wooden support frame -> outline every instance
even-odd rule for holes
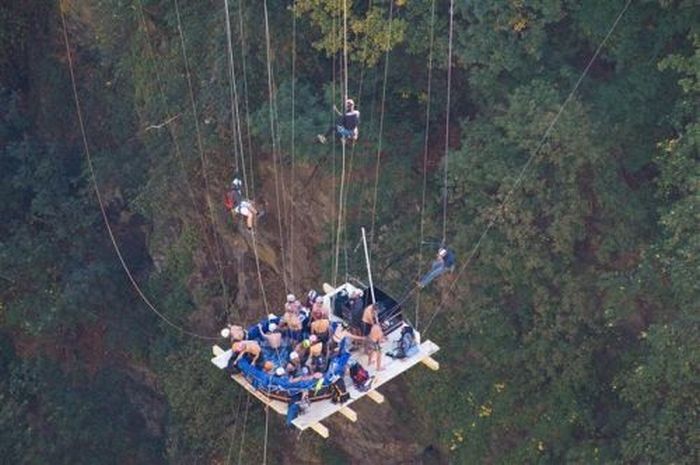
[[[371,390],[366,393],[367,397],[368,397],[378,404],[380,404],[384,403],[385,399],[385,398],[382,394],[375,390]]]
[[[426,357],[421,360],[421,364],[422,363],[432,370],[435,371],[439,370],[440,366],[439,362],[436,361],[436,360],[431,357]]]
[[[351,421],[356,423],[358,416],[357,418],[357,413],[353,410],[346,406],[343,406],[339,411],[339,412]]]
[[[440,348],[431,341],[427,340],[419,344],[419,351],[414,356],[399,360],[385,358],[384,363],[384,370],[380,372],[374,372],[373,367],[368,367],[370,374],[374,376],[373,389],[369,391],[359,391],[350,382],[346,382],[347,388],[351,398],[342,405],[332,403],[330,399],[313,402],[309,410],[293,420],[292,424],[300,430],[311,429],[324,438],[328,438],[330,434],[329,429],[322,422],[335,413],[339,413],[352,422],[357,422],[358,414],[351,408],[351,404],[366,396],[376,403],[381,404],[385,402],[385,396],[377,390],[383,385],[411,368],[417,364],[421,363],[433,370],[439,369],[439,363],[432,357]],[[286,415],[288,408],[288,404],[279,400],[272,399],[257,389],[241,374],[228,376],[262,403],[265,407],[273,410],[281,415]],[[211,348],[214,356],[210,361],[221,370],[225,369],[232,355],[232,350],[215,346]],[[383,343],[383,352],[392,350],[401,331],[395,331],[388,335],[388,340]],[[323,303],[329,306],[329,301]]]
[[[310,426],[311,430],[312,429],[326,440],[329,436],[329,432],[328,428],[323,425],[322,423],[318,422],[311,425]]]

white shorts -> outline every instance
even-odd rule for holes
[[[235,212],[244,216],[249,217],[253,215],[251,208],[252,208],[252,204],[248,201],[242,201],[241,204],[234,209]]]

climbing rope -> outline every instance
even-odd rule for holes
[[[290,280],[293,286],[295,282],[294,263],[295,265],[294,250],[294,227],[295,221],[294,208],[295,210],[294,194],[296,179],[295,173],[296,155],[296,127],[295,123],[296,115],[295,107],[296,75],[296,32],[297,28],[296,21],[296,16],[293,11],[296,1],[294,0],[292,7],[292,59],[291,104],[291,171],[290,192],[292,199],[290,203],[289,215],[290,257]]]
[[[238,390],[238,401],[236,409],[234,415],[234,419],[233,430],[231,434],[231,438],[227,452],[226,465],[230,464],[231,455],[233,450],[233,447],[238,425],[240,416],[239,415],[243,401],[243,397],[249,397],[246,395],[244,396],[242,392]]]
[[[243,182],[246,196],[248,199],[252,198],[248,186],[247,171],[245,162],[244,149],[241,134],[242,130],[240,122],[238,89],[233,53],[231,26],[228,0],[224,0],[225,10],[225,19],[229,66],[230,89],[231,125],[234,151],[235,165],[235,172],[238,173],[242,167]],[[241,161],[239,169],[239,156]]]
[[[162,320],[168,325],[185,335],[204,340],[217,340],[218,338],[199,334],[186,330],[172,321],[162,313],[154,306],[143,292],[133,276],[125,260],[115,237],[107,216],[106,209],[97,180],[87,138],[85,126],[78,94],[76,81],[65,17],[63,9],[59,8],[61,16],[62,29],[64,39],[74,101],[87,163],[90,176],[104,223],[115,253],[131,284],[139,296],[148,307],[152,311]]]
[[[447,82],[446,111],[444,161],[443,206],[442,244],[444,245],[446,240],[447,217],[448,199],[448,175],[449,153],[450,125],[451,84],[452,64],[453,23],[454,11],[454,0],[450,0],[449,21],[448,55],[447,58]]]
[[[238,456],[238,465],[241,465],[242,461],[244,444],[245,444],[245,435],[247,426],[248,414],[250,403],[251,396],[246,396],[246,405],[244,413],[243,425],[243,429],[241,435],[241,439]]]
[[[501,208],[506,205],[522,181],[530,165],[545,143],[551,132],[558,121],[564,110],[573,97],[603,48],[627,10],[630,5],[632,0],[628,0],[617,16],[615,20],[584,69],[574,86],[560,107],[557,113],[550,123],[535,149],[531,154],[519,172],[513,185],[504,198],[500,205]],[[495,210],[486,226],[464,263],[460,268],[458,273],[448,289],[447,295],[451,294],[455,286],[480,247],[481,243],[495,223],[499,209]],[[443,297],[427,324],[424,330],[425,335],[435,319],[444,306],[445,298]]]
[[[211,199],[207,171],[207,162],[203,146],[202,138],[199,125],[198,112],[194,94],[188,57],[185,44],[183,27],[182,26],[178,0],[174,0],[175,11],[178,30],[189,93],[189,98],[192,110],[198,150],[201,166],[205,198],[207,203],[212,229],[212,234],[219,259],[223,266],[223,259],[222,248],[216,230],[217,223],[215,217],[213,204]],[[229,307],[228,293],[223,280],[223,267],[221,273],[222,284],[224,288],[224,299],[227,311]]]
[[[238,0],[239,35],[241,44],[241,58],[243,78],[243,82],[246,128],[246,135],[248,152],[253,159],[252,139],[250,129],[251,123],[249,105],[247,76],[246,55],[246,43],[245,38],[242,5],[243,0]],[[253,198],[255,195],[255,177],[251,160],[250,175],[250,187],[253,193]],[[242,137],[241,132],[239,129],[239,137]],[[240,142],[241,147],[243,146],[242,139]]]
[[[142,3],[138,0],[137,3],[139,17],[145,40],[146,50],[153,64],[154,72],[156,80],[156,85],[163,107],[167,107],[167,99],[165,95],[164,86],[158,64],[153,47],[149,38]],[[164,124],[167,128],[169,134],[174,147],[175,155],[181,170],[184,182],[187,188],[189,198],[192,205],[193,211],[199,211],[193,189],[188,176],[180,144],[171,123],[175,117],[169,117]],[[204,243],[207,253],[215,265],[219,276],[219,280],[224,298],[227,299],[227,287],[224,280],[222,258],[216,256],[208,239],[208,231],[200,215],[196,215],[197,222],[204,240]]]
[[[332,280],[335,287],[337,284],[337,279],[339,264],[339,257],[341,237],[343,229],[344,193],[346,166],[346,153],[347,139],[341,139],[341,177],[338,198],[339,207],[338,208],[337,223],[335,243],[335,255],[334,268]],[[346,101],[348,97],[348,89],[347,36],[347,1],[343,0],[343,87],[341,88],[342,102],[343,107],[342,112],[346,112]]]
[[[422,188],[420,214],[420,223],[418,267],[417,279],[421,277],[423,261],[423,247],[425,223],[424,214],[426,200],[427,180],[427,166],[429,142],[430,112],[432,89],[433,48],[434,44],[435,8],[435,0],[431,1],[431,22],[429,44],[427,90],[425,120],[424,140]],[[416,297],[414,328],[419,329],[420,289]]]
[[[282,219],[284,213],[281,206],[280,187],[279,183],[280,179],[277,163],[277,142],[275,134],[275,116],[274,91],[271,59],[270,32],[268,14],[267,0],[263,0],[265,31],[266,53],[267,75],[269,106],[269,115],[272,146],[273,169],[274,175],[278,226],[281,253],[282,267],[282,276],[286,292],[289,288],[287,277],[286,257],[283,234]]]
[[[373,197],[370,236],[370,241],[369,256],[371,258],[375,235],[376,211],[377,205],[380,169],[380,163],[382,146],[385,108],[387,82],[388,74],[392,27],[393,13],[393,0],[389,7],[388,31],[385,57],[382,96],[380,111],[380,116],[378,140],[378,144],[376,158],[374,192]]]

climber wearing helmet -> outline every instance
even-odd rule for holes
[[[335,106],[333,108],[339,117],[336,121],[335,124],[328,129],[325,134],[321,134],[317,135],[318,142],[325,144],[329,136],[336,134],[343,141],[347,140],[356,141],[359,134],[358,129],[360,117],[360,112],[355,109],[355,104],[353,100],[349,98],[345,100],[345,111],[341,113]]]
[[[225,206],[231,213],[235,221],[235,215],[238,214],[246,217],[246,223],[249,231],[251,231],[255,225],[255,219],[258,215],[258,211],[255,207],[252,201],[243,198],[242,189],[243,182],[237,178],[232,181],[230,188],[225,195]]]
[[[432,262],[431,270],[420,279],[417,284],[420,288],[424,287],[437,277],[448,271],[453,271],[455,264],[455,255],[451,250],[445,247],[441,247],[438,251],[436,260]]]

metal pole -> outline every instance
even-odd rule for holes
[[[374,290],[372,276],[367,244],[365,229],[363,226],[361,229],[364,248],[364,252],[365,256],[367,269],[370,288],[372,300],[372,304],[376,304],[376,300]]]

